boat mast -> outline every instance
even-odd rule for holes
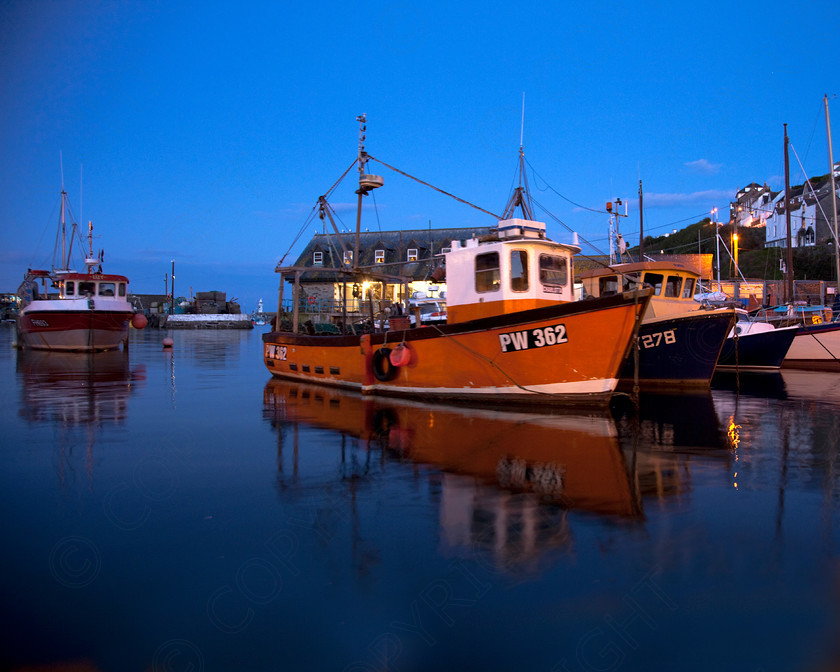
[[[785,300],[792,302],[794,297],[793,288],[793,262],[791,232],[791,223],[790,204],[789,155],[788,150],[789,140],[787,132],[787,125],[785,122],[784,127],[784,157],[785,179],[785,189],[784,202],[786,217],[786,253],[785,276]]]
[[[66,243],[66,219],[65,215],[66,209],[66,192],[62,187],[61,195],[60,216],[61,248],[61,270],[67,270],[69,267],[69,259],[67,258]]]
[[[825,116],[826,122],[829,164],[829,169],[831,192],[831,198],[833,217],[833,229],[835,249],[835,260],[837,280],[837,291],[836,298],[840,298],[840,245],[838,242],[838,230],[837,199],[834,172],[831,131],[829,116],[828,98],[826,93],[824,97]]]
[[[356,118],[359,123],[359,139],[358,166],[360,187],[356,192],[358,196],[357,208],[356,231],[354,248],[352,264],[354,269],[357,267],[359,254],[360,242],[360,233],[362,204],[362,200],[365,193],[361,188],[361,182],[364,174],[367,161],[367,155],[364,146],[366,126],[366,115],[364,113]]]
[[[639,204],[640,226],[639,258],[639,261],[644,261],[644,245],[643,222],[643,196],[642,181],[640,178],[639,183]]]

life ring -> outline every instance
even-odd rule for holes
[[[376,379],[382,382],[387,382],[392,380],[397,376],[399,369],[391,363],[390,358],[391,349],[383,346],[375,351],[372,358],[372,365],[373,373]]]
[[[411,361],[411,350],[404,344],[400,344],[390,351],[389,360],[392,365],[396,367],[401,367],[408,366]]]
[[[309,296],[311,297],[308,297],[308,303],[310,304],[314,304],[316,300],[317,299],[313,296]]]

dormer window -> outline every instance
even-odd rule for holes
[[[409,248],[407,251],[407,262],[414,262],[418,261],[418,248]]]
[[[376,249],[374,255],[375,253],[375,264],[381,264],[385,262],[385,250],[381,249]]]
[[[318,266],[323,265],[323,252],[319,251],[313,253],[313,265],[314,265]]]
[[[351,250],[345,250],[343,256],[343,260],[345,265],[349,265],[352,264],[353,258],[353,251]]]

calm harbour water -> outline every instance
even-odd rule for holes
[[[4,542],[1,585],[0,669],[83,661],[89,670],[331,670],[360,672],[378,670],[665,670],[816,671],[840,669],[840,540],[838,533],[840,494],[840,375],[798,372],[716,380],[711,394],[644,397],[639,415],[621,401],[608,413],[565,415],[513,413],[383,401],[272,380],[261,362],[261,331],[174,331],[175,348],[163,352],[161,331],[132,332],[130,353],[56,356],[13,350],[13,327],[0,329],[3,449],[0,501]]]

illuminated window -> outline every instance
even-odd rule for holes
[[[499,256],[497,252],[476,255],[475,262],[475,288],[478,293],[495,291],[499,289],[500,283],[500,279]]]
[[[323,252],[318,251],[320,252],[314,252],[313,255],[313,265],[322,265],[323,263]]]
[[[385,262],[385,250],[375,250],[375,263],[380,264]]]
[[[409,248],[407,251],[407,261],[412,262],[416,262],[418,259],[418,248]]]
[[[353,251],[351,250],[346,250],[343,255],[344,265],[348,265],[352,264],[353,258]]]

